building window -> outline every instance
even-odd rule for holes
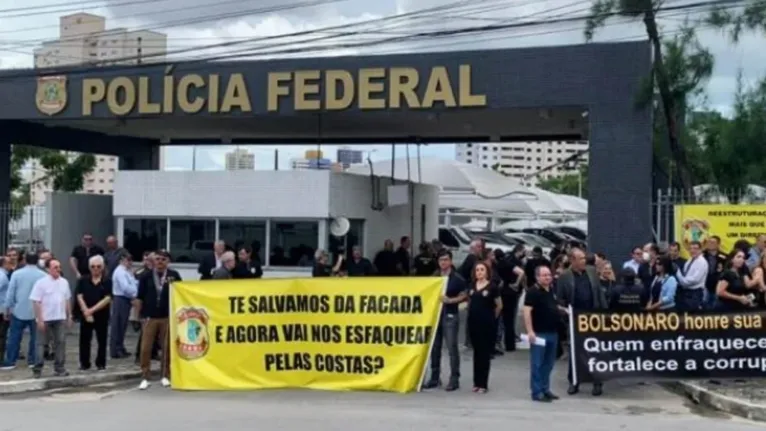
[[[215,220],[170,220],[170,251],[173,257],[173,261],[180,263],[199,263],[203,257],[212,252],[215,239]]]
[[[272,266],[311,266],[313,262],[314,254],[318,246],[318,221],[299,221],[295,222],[285,221],[271,221],[270,244],[271,247],[269,264]]]
[[[219,239],[223,241],[237,252],[243,247],[250,247],[253,252],[253,257],[258,256],[262,262],[265,262],[265,255],[262,249],[266,239],[266,222],[254,220],[220,220],[219,225]]]
[[[129,251],[136,262],[140,262],[143,258],[143,253],[165,248],[167,240],[167,223],[166,219],[124,219],[123,228],[123,243],[125,248]]]

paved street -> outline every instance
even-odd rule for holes
[[[77,324],[75,324],[66,338],[67,348],[66,368],[73,375],[84,373],[78,370],[79,366],[78,346],[79,334]],[[6,382],[14,380],[22,380],[32,378],[32,372],[27,366],[27,359],[22,359],[17,362],[17,367],[12,370],[6,370],[0,371],[0,382]],[[108,371],[118,371],[122,370],[137,369],[134,365],[134,358],[129,358],[117,360],[107,357],[107,367]],[[137,333],[135,333],[129,328],[125,343],[128,350],[134,353],[137,340]],[[93,370],[88,372],[92,373],[96,372],[95,369],[96,341],[92,341],[91,358]],[[44,376],[49,376],[53,374],[52,362],[47,361],[43,372]],[[26,357],[28,342],[28,337],[26,332],[21,345],[21,351]]]
[[[532,403],[528,397],[527,352],[523,351],[493,361],[490,394],[478,395],[470,392],[470,363],[464,362],[463,389],[453,394],[438,390],[409,395],[282,390],[236,393],[196,393],[172,391],[155,385],[145,392],[136,391],[135,383],[94,387],[84,391],[64,390],[0,398],[4,430],[52,429],[65,423],[79,431],[101,431],[106,427],[111,431],[142,429],[146,431],[189,428],[228,430],[248,429],[289,430],[337,430],[362,428],[366,431],[427,430],[521,429],[540,428],[550,431],[678,430],[683,429],[727,431],[763,429],[761,425],[698,409],[683,398],[654,385],[606,385],[604,397],[594,398],[585,390],[573,398],[565,395],[565,368],[558,364],[557,391],[563,399],[553,404]]]

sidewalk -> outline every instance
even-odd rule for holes
[[[734,415],[757,421],[766,421],[766,379],[755,379],[751,378],[742,381],[726,380],[717,381],[703,380],[678,382],[675,386],[692,400],[700,405]]]
[[[78,339],[79,335],[78,329],[75,325],[67,336],[66,343],[66,349],[67,353],[65,367],[71,376],[65,377],[53,377],[53,366],[52,361],[46,361],[42,378],[34,379],[32,375],[32,371],[27,364],[27,359],[18,360],[15,370],[0,370],[0,395],[37,391],[67,387],[85,386],[137,378],[141,375],[139,369],[134,362],[134,356],[123,359],[112,359],[107,356],[107,369],[103,371],[96,371],[94,364],[89,371],[79,371]],[[134,353],[138,335],[129,329],[125,343],[129,352]],[[21,347],[22,354],[26,355],[28,343],[28,338],[25,334]],[[94,339],[91,351],[92,363],[95,359],[96,344]]]

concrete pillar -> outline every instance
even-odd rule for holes
[[[122,145],[125,150],[119,152],[119,170],[160,170],[160,143],[143,141],[139,143],[129,141]]]
[[[11,219],[11,154],[11,144],[7,143],[0,143],[0,234],[0,251],[4,252],[9,240],[9,223]]]

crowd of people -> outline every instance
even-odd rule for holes
[[[564,356],[567,335],[566,314],[569,307],[578,310],[654,311],[739,310],[766,306],[766,234],[753,245],[739,240],[728,254],[724,254],[717,236],[687,244],[689,259],[681,258],[681,245],[673,242],[664,251],[653,242],[634,248],[619,270],[604,256],[562,243],[545,256],[540,248],[515,247],[510,253],[487,249],[482,239],[471,242],[469,255],[456,267],[451,252],[436,241],[421,244],[418,255],[410,256],[410,238],[402,237],[397,250],[389,239],[372,260],[365,258],[360,247],[353,247],[347,260],[340,255],[332,265],[326,252],[320,250],[315,253],[313,276],[443,276],[447,278],[443,309],[430,359],[431,372],[423,387],[430,390],[441,386],[441,354],[445,346],[449,356],[450,372],[445,389],[452,392],[460,387],[460,307],[466,307],[465,347],[473,350],[473,392],[487,393],[492,358],[514,351],[523,338],[530,347],[530,390],[533,401],[550,402],[559,398],[550,390],[550,376],[556,360]],[[68,328],[79,321],[79,369],[91,370],[91,343],[95,334],[97,350],[93,364],[98,371],[106,369],[108,355],[115,359],[133,356],[125,346],[125,335],[132,325],[140,334],[134,355],[142,371],[141,389],[148,388],[152,360],[161,360],[161,385],[169,387],[168,326],[170,283],[181,280],[180,274],[169,267],[171,256],[165,249],[145,253],[139,266],[134,265],[131,254],[119,246],[114,236],[107,237],[105,249],[95,244],[91,234],[85,234],[66,261],[77,280],[73,289],[62,275],[62,262],[46,250],[31,252],[10,248],[0,259],[0,350],[4,369],[13,369],[25,358],[35,377],[41,377],[45,360],[52,360],[54,376],[68,376],[65,366],[65,338]],[[214,244],[214,251],[200,263],[198,271],[202,280],[260,278],[263,274],[256,248],[240,244],[231,250],[221,241]],[[580,391],[572,378],[571,361],[568,374],[570,396]],[[25,357],[20,348],[24,332],[29,332],[29,343]],[[603,391],[602,383],[594,383],[591,394],[598,397]],[[525,328],[517,332],[516,323],[521,308]]]
[[[728,255],[722,251],[720,238],[711,235],[704,243],[694,242],[687,244],[688,259],[682,258],[682,246],[674,241],[663,250],[654,242],[633,248],[628,259],[616,268],[603,253],[591,253],[566,243],[560,243],[546,257],[538,247],[530,251],[519,245],[509,253],[487,249],[483,240],[474,240],[470,245],[470,253],[457,267],[453,265],[452,254],[436,241],[421,244],[418,255],[410,258],[408,237],[401,238],[399,249],[394,250],[392,241],[387,241],[372,261],[363,257],[359,248],[355,246],[347,263],[341,255],[331,267],[327,253],[317,251],[314,276],[418,276],[439,275],[448,277],[443,310],[431,356],[431,373],[423,387],[430,390],[441,386],[441,357],[444,346],[449,354],[450,374],[444,390],[455,391],[460,386],[459,308],[464,302],[467,309],[466,347],[473,349],[473,391],[484,394],[488,389],[488,377],[492,358],[514,350],[523,337],[530,347],[530,390],[533,401],[550,402],[559,398],[550,390],[550,376],[556,361],[565,355],[564,345],[568,339],[566,319],[569,307],[579,311],[612,310],[624,312],[735,310],[766,306],[766,235],[759,237],[753,246],[745,240],[738,241]],[[579,392],[579,386],[573,379],[570,361],[567,376],[569,383],[567,394],[573,395]],[[591,394],[599,397],[603,392],[603,383],[595,382]],[[518,333],[515,324],[521,310],[525,327]]]

